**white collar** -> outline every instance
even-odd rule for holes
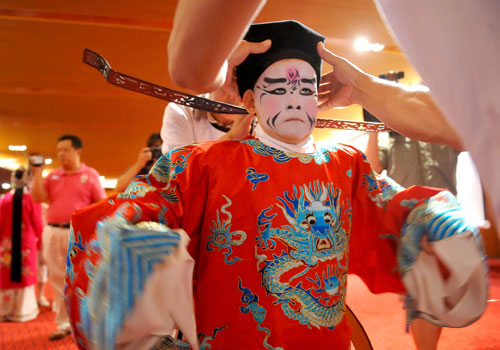
[[[263,143],[268,146],[272,147],[285,152],[300,153],[316,153],[316,148],[314,143],[314,139],[311,134],[307,139],[302,142],[298,144],[291,144],[280,141],[267,134],[261,127],[257,124],[255,131],[255,137],[259,139]]]

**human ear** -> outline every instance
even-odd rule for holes
[[[250,89],[249,89],[244,93],[243,98],[243,103],[245,107],[249,114],[256,114],[255,100],[253,91]]]

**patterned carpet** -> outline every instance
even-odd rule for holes
[[[57,341],[49,341],[47,336],[55,330],[55,313],[49,308],[42,308],[40,314],[35,320],[23,323],[7,322],[0,322],[0,350],[48,350],[78,350],[71,336],[65,338]]]

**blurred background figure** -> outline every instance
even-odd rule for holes
[[[369,133],[369,140],[367,145],[366,154],[372,164],[375,171],[380,172],[386,170],[388,175],[404,187],[409,187],[415,185],[420,185],[433,187],[446,188],[456,195],[457,193],[456,171],[458,156],[461,152],[448,146],[423,142],[411,139],[395,132],[391,131],[386,138],[378,139],[378,133]]]
[[[42,253],[39,253],[37,261],[37,289],[38,295],[37,302],[40,307],[49,307],[51,302],[46,298],[45,293],[45,288],[48,281],[48,267],[45,259],[44,258]],[[48,203],[41,203],[42,211],[42,219],[44,226],[47,222],[46,218],[46,214],[48,207]],[[42,241],[42,245],[39,252],[43,252],[43,239]]]
[[[115,187],[115,192],[123,192],[130,183],[132,179],[138,175],[143,175],[147,174],[156,161],[161,157],[162,153],[162,139],[159,133],[154,133],[149,136],[146,145],[148,146],[141,149],[138,155],[136,162],[130,167],[117,179],[117,183]]]
[[[169,103],[166,108],[164,113],[161,134],[163,141],[162,152],[166,153],[170,150],[177,147],[197,142],[212,141],[222,139],[242,139],[249,135],[250,131],[250,125],[253,116],[249,114],[243,115],[211,113],[173,103]],[[224,89],[219,89],[211,93],[200,95],[201,97],[208,98],[221,102],[242,106],[241,98],[228,94]]]
[[[43,231],[44,242],[43,253],[49,270],[49,280],[53,288],[54,295],[53,306],[55,313],[56,330],[49,335],[49,340],[60,340],[71,333],[69,321],[63,302],[62,296],[66,271],[66,259],[70,233],[70,222],[73,212],[105,198],[106,194],[99,181],[99,175],[96,170],[85,165],[81,160],[83,145],[82,141],[77,135],[62,135],[57,142],[57,156],[61,167],[52,171],[43,179],[42,173],[44,168],[43,158],[39,161],[30,157],[30,164],[33,174],[33,184],[32,191],[33,199],[37,202],[48,202],[47,221]]]
[[[35,286],[37,278],[37,259],[40,254],[43,225],[41,206],[33,201],[27,190],[28,177],[24,168],[19,168],[12,174],[12,190],[0,199],[0,320],[22,322],[35,319],[39,312],[36,299]]]

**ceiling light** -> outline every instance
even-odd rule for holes
[[[0,156],[0,166],[1,168],[5,168],[11,170],[17,169],[19,166],[18,160],[14,158],[1,158]]]
[[[370,43],[366,38],[362,37],[360,37],[354,41],[354,46],[355,50],[362,52],[370,51],[375,52],[382,51],[380,50],[384,49],[384,45],[377,43]]]
[[[48,165],[52,164],[53,160],[50,158],[46,158],[44,162],[46,162],[44,163]]]
[[[25,151],[27,148],[27,146],[25,145],[9,145],[8,148],[10,151]]]
[[[7,190],[11,188],[11,185],[8,183],[2,183],[2,189]]]

